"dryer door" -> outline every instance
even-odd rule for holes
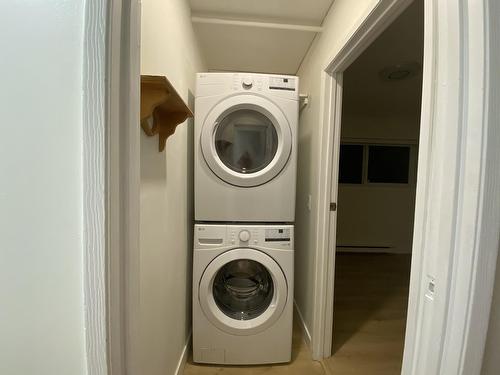
[[[255,334],[264,330],[273,324],[280,316],[286,306],[288,289],[285,277],[279,265],[268,255],[260,251],[246,248],[230,250],[220,255],[211,262],[205,270],[200,281],[198,298],[203,311],[207,318],[220,329],[228,333],[238,335],[248,335]]]
[[[281,110],[272,102],[261,97],[253,95],[238,95],[226,99],[214,107],[206,118],[202,128],[200,144],[204,158],[211,170],[222,180],[233,185],[245,187],[257,186],[266,183],[279,174],[289,159],[292,147],[292,139],[290,125]]]

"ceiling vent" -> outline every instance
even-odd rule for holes
[[[408,78],[413,77],[421,73],[421,67],[419,63],[413,62],[411,63],[397,64],[397,65],[386,67],[379,72],[379,75],[382,80],[388,82],[392,82],[404,80]]]

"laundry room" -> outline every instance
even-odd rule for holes
[[[320,114],[321,97],[320,74],[313,76],[329,52],[345,38],[354,21],[366,11],[368,4],[323,0],[311,7],[300,1],[285,5],[284,1],[257,2],[253,5],[240,1],[182,1],[145,0],[142,4],[140,62],[141,67],[140,224],[140,346],[142,372],[149,374],[212,374],[221,366],[235,374],[281,364],[275,370],[301,374],[321,374],[329,371],[327,362],[312,353],[311,337],[314,318],[313,283],[316,252],[312,247],[317,215],[320,133],[317,126],[312,126]],[[348,233],[352,225],[342,208],[338,236],[342,246],[380,246],[380,242],[366,241]],[[163,98],[156,96],[161,89],[168,92],[167,104],[154,108]],[[344,134],[341,142],[366,141],[366,136],[349,137]],[[344,110],[347,124],[358,113]]]

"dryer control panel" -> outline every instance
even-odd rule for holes
[[[296,78],[294,77],[282,77],[276,76],[278,77],[269,77],[269,89],[276,90],[296,91],[296,81],[295,83]]]
[[[195,224],[194,243],[195,249],[207,249],[217,247],[257,247],[268,248],[293,249],[293,225],[231,225]]]
[[[299,77],[288,75],[246,73],[242,72],[232,73],[219,73],[211,72],[209,73],[198,73],[197,78],[196,93],[196,97],[202,97],[218,95],[225,95],[237,93],[248,94],[267,95],[299,101]]]

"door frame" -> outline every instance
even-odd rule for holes
[[[330,211],[330,202],[337,202],[338,184],[333,182],[338,180],[338,170],[340,143],[343,72],[414,0],[396,0],[386,1],[382,0],[361,17],[359,23],[355,25],[353,33],[345,42],[340,50],[332,55],[325,63],[322,73],[322,89],[324,101],[323,108],[323,123],[321,139],[320,163],[319,177],[320,181],[317,240],[318,246],[318,255],[316,261],[315,298],[313,322],[313,330],[311,341],[313,358],[318,359],[330,357],[332,351],[333,319],[335,264],[336,211]]]
[[[498,8],[494,0],[466,0],[459,2],[452,0],[426,0],[424,13],[425,23],[422,109],[409,306],[402,374],[406,375],[431,374],[479,374],[481,366],[488,325],[500,229],[500,172],[494,162],[500,155],[499,109],[493,100],[498,100],[500,83],[494,80],[489,68],[495,58],[498,62],[499,51],[493,49],[494,15]],[[331,356],[335,259],[336,213],[330,211],[330,205],[337,197],[343,72],[413,0],[379,0],[376,6],[365,15],[343,47],[326,62],[322,73],[323,105],[320,177],[316,269],[312,344],[313,358],[320,359]]]
[[[83,234],[85,341],[87,372],[92,375],[140,375],[139,285],[140,281],[139,266],[140,132],[139,122],[140,98],[140,0],[97,0],[85,2],[82,95],[83,135],[82,163],[83,167]]]
[[[141,8],[140,0],[100,0],[107,3],[107,42],[106,65],[107,81],[106,92],[107,148],[106,152],[107,160],[107,244],[108,248],[107,261],[108,353],[109,375],[141,375],[140,296],[140,127],[140,62]]]

